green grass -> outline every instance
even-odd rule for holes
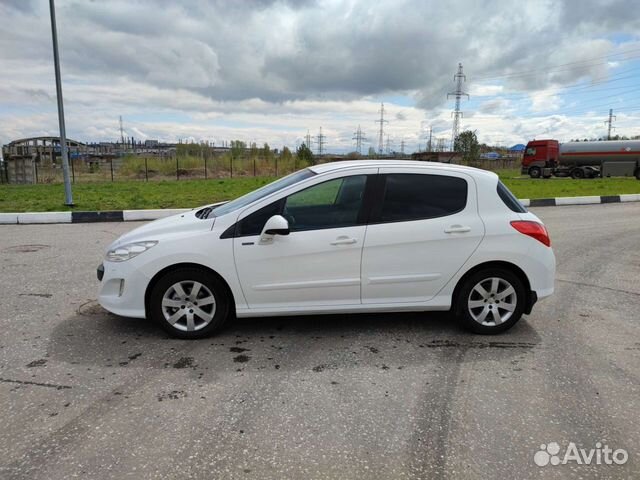
[[[584,196],[600,196],[624,194],[635,194],[640,193],[640,182],[634,177],[619,177],[575,180],[571,178],[532,179],[528,177],[521,177],[518,170],[503,170],[497,172],[505,185],[520,199],[529,199]]]
[[[145,181],[125,181],[97,183],[81,183],[73,185],[74,202],[78,211],[165,208],[190,208],[209,203],[235,198],[274,180],[273,177],[243,177],[231,179]],[[539,179],[535,180],[521,177],[516,169],[497,171],[503,181],[518,198],[545,198],[571,196],[612,195],[631,193],[640,193],[640,182],[634,178],[615,178],[584,180],[574,180],[569,178]],[[39,185],[0,185],[0,212],[55,211],[62,211],[71,209],[63,205],[64,193],[62,184],[41,184]]]
[[[188,208],[235,198],[275,180],[271,177],[244,177],[230,179],[149,181],[130,181],[78,184],[73,185],[74,210],[81,211],[137,209],[166,208]],[[64,189],[62,184],[38,185],[0,185],[0,212],[55,211],[72,210],[64,205]]]

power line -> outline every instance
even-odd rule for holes
[[[460,101],[463,96],[470,97],[467,93],[462,90],[462,85],[463,81],[466,81],[466,77],[463,73],[463,68],[462,63],[458,63],[458,72],[454,76],[454,80],[456,83],[456,88],[455,92],[448,93],[446,97],[455,96],[455,109],[452,113],[453,119],[452,138],[451,142],[452,148],[459,133],[459,121],[463,116],[463,112],[460,111]]]
[[[636,49],[632,49],[624,52],[620,52],[578,61],[570,62],[548,66],[545,67],[543,72],[547,72],[551,70],[563,69],[564,67],[581,64],[586,64],[585,67],[592,66],[596,66],[609,63],[601,61],[604,59],[623,55],[627,55],[630,53],[640,52],[640,48]],[[539,75],[541,72],[541,68],[536,69],[512,72],[507,74],[503,74],[492,76],[486,76],[476,77],[475,80],[482,80],[504,78],[518,76]],[[635,55],[624,59],[616,60],[619,61],[629,61],[638,58],[640,55]],[[591,64],[595,61],[600,61],[600,63]]]
[[[378,147],[378,153],[381,154],[383,153],[384,143],[384,123],[388,123],[388,120],[384,120],[384,103],[381,103],[381,107],[379,111],[380,115],[380,119],[374,122],[380,124],[379,130]]]

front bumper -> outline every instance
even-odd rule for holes
[[[97,276],[100,283],[100,289],[98,297],[98,301],[103,308],[115,314],[128,317],[145,318],[146,314],[144,301],[146,289],[150,279],[140,272],[130,260],[125,262],[105,262],[98,267]]]

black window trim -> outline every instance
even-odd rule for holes
[[[378,190],[379,179],[380,175],[372,173],[368,174],[362,173],[352,175],[348,175],[325,180],[328,182],[337,179],[343,179],[352,176],[365,176],[366,178],[362,202],[358,213],[356,223],[353,225],[317,227],[295,230],[291,230],[290,235],[301,232],[330,229],[348,228],[350,227],[367,225],[371,215],[371,211],[376,201],[375,194]],[[285,202],[284,200],[290,196],[326,182],[319,182],[308,187],[285,196],[258,209],[234,223],[221,234],[220,239],[249,237],[256,236],[256,234],[245,234],[241,235],[238,230],[241,222],[250,215],[270,206],[277,202],[281,202],[279,214],[282,214]]]
[[[375,197],[375,203],[371,211],[367,225],[376,225],[392,223],[403,223],[421,221],[447,217],[462,212],[468,207],[470,195],[469,194],[469,180],[461,176],[443,174],[439,172],[413,172],[399,171],[397,172],[387,172],[378,174],[380,180],[378,183]],[[442,215],[424,217],[407,220],[390,220],[386,221],[380,220],[384,197],[386,190],[386,180],[389,175],[418,175],[439,176],[456,178],[462,180],[466,183],[465,201],[463,207],[455,211]]]

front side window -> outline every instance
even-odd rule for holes
[[[535,155],[536,153],[536,149],[531,147],[526,149],[525,155]]]
[[[339,178],[315,185],[272,203],[248,215],[237,224],[235,231],[235,236],[244,236],[259,235],[267,221],[272,215],[283,215],[288,221],[291,232],[317,229],[336,228],[357,225],[359,221],[359,215],[366,182],[366,175]]]
[[[282,213],[283,200],[278,200],[252,213],[240,221],[238,225],[237,224],[236,236],[245,236],[260,235],[264,226],[269,218],[275,215],[278,215]]]
[[[366,181],[366,174],[335,179],[315,185],[299,192],[293,194],[286,198],[283,208],[283,216],[289,221],[289,225],[292,232],[299,231],[330,228],[337,228],[358,225],[359,217]]]
[[[410,221],[440,217],[450,215],[461,211],[465,208],[467,200],[467,183],[464,179],[452,176],[424,174],[386,174],[385,188],[382,202],[374,216],[373,222],[378,223]]]

